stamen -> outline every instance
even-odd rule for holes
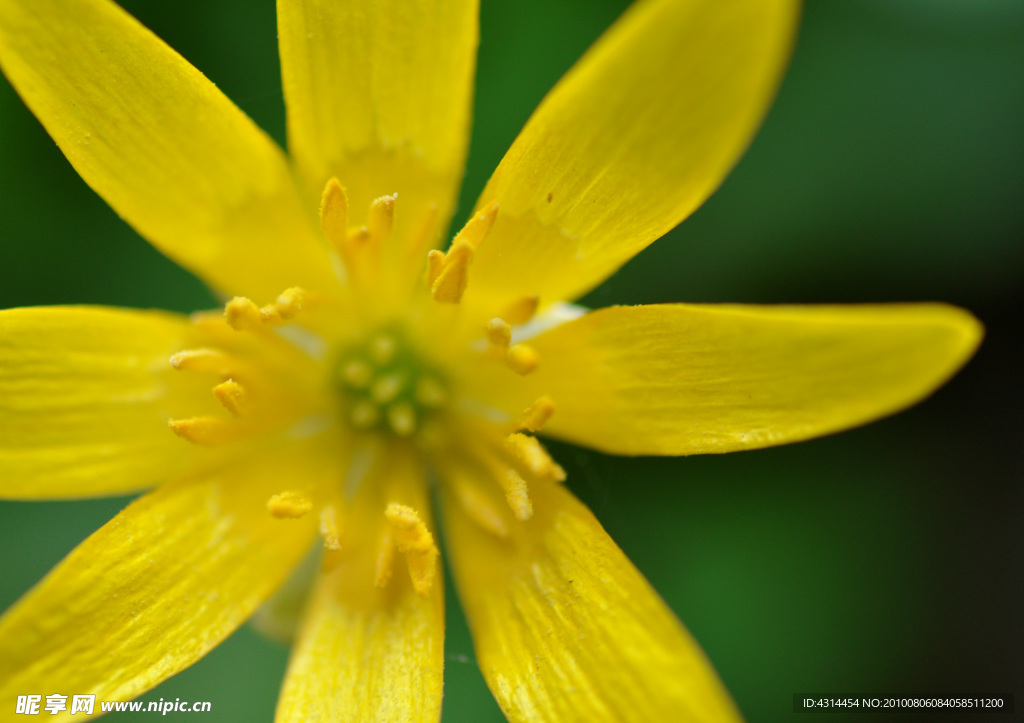
[[[298,491],[284,491],[270,497],[266,504],[267,509],[271,515],[279,519],[298,519],[309,513],[313,508],[313,501],[303,493]]]
[[[416,430],[416,418],[415,411],[411,405],[405,402],[400,402],[389,407],[387,414],[389,424],[391,428],[398,436],[405,437],[410,435]]]
[[[517,519],[524,521],[532,517],[533,511],[532,503],[529,497],[526,481],[514,469],[509,469],[503,477],[499,477],[499,481],[505,493],[507,502]]]
[[[435,300],[442,303],[459,303],[468,283],[468,268],[473,259],[474,253],[473,247],[469,243],[459,242],[453,245],[444,258],[442,269],[432,286],[432,292]]]
[[[395,545],[399,551],[405,555],[410,577],[416,593],[422,597],[429,593],[436,573],[436,560],[439,554],[431,533],[413,508],[391,502],[385,512],[385,517],[392,525],[395,535]]]
[[[539,295],[532,295],[523,297],[511,303],[499,316],[506,320],[512,325],[517,325],[526,323],[534,316],[539,304]]]
[[[337,550],[341,549],[340,538],[340,531],[337,519],[337,511],[333,504],[329,504],[321,509],[319,517],[320,522],[319,526],[319,530],[324,542],[325,548],[329,550]]]
[[[228,380],[214,387],[213,392],[218,401],[234,416],[239,416],[248,398],[248,394],[246,390],[243,386],[231,379]]]
[[[226,420],[213,417],[194,417],[180,420],[171,419],[168,423],[171,430],[179,436],[189,441],[203,445],[210,445],[223,443],[231,441],[237,437],[239,433],[238,426]]]
[[[542,396],[535,401],[530,407],[523,411],[517,422],[517,428],[527,430],[531,432],[536,432],[543,428],[554,412],[555,408],[554,404],[550,397],[546,396]]]
[[[498,208],[498,202],[494,201],[473,216],[453,239],[452,247],[461,242],[469,244],[474,249],[480,246],[492,228],[496,219]]]
[[[262,317],[259,309],[254,302],[245,297],[235,297],[226,303],[224,317],[229,326],[238,331],[254,330],[262,327]]]
[[[428,252],[427,258],[426,283],[427,287],[432,289],[437,279],[443,270],[445,253],[435,249]]]
[[[379,242],[389,237],[393,224],[395,204],[397,198],[397,194],[383,196],[376,199],[371,203],[367,221],[367,229],[374,242]]]
[[[509,531],[508,526],[502,513],[492,505],[487,496],[472,482],[458,475],[449,476],[449,481],[463,510],[479,525],[484,529],[500,538],[507,538]]]
[[[534,371],[539,362],[539,356],[533,348],[525,344],[516,344],[509,347],[505,356],[505,362],[508,367],[518,374],[522,375],[526,375]]]
[[[348,243],[348,201],[346,193],[337,178],[331,178],[327,183],[323,192],[321,201],[320,214],[321,225],[326,239],[337,249],[347,267],[350,263]]]
[[[503,350],[509,347],[511,340],[511,328],[509,324],[499,317],[494,317],[485,326],[485,332],[489,341],[493,346]]]
[[[293,287],[284,291],[273,304],[267,305],[260,310],[261,318],[265,323],[280,323],[291,320],[302,309],[306,299],[306,293],[301,287]]]
[[[563,482],[566,478],[565,470],[552,459],[537,438],[519,433],[512,433],[505,438],[505,446],[532,474],[558,482]]]
[[[204,371],[224,373],[230,364],[230,359],[222,352],[210,349],[202,348],[191,350],[185,350],[170,356],[170,365],[177,370],[188,371]]]
[[[392,576],[395,547],[394,538],[391,529],[386,529],[380,543],[375,568],[375,576],[374,583],[376,587],[381,588],[386,587]]]

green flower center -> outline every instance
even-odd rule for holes
[[[360,431],[382,431],[401,437],[410,437],[445,406],[449,397],[449,390],[440,374],[424,365],[413,349],[395,331],[382,331],[372,335],[362,344],[346,350],[340,355],[337,367],[337,386],[341,399],[341,413],[348,424]]]

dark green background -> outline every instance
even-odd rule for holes
[[[1015,693],[1024,708],[1024,627],[1021,615],[1024,491],[1021,319],[1024,314],[1024,2],[1013,0],[821,0],[808,2],[791,69],[761,134],[722,189],[684,225],[650,248],[584,301],[590,305],[670,301],[815,302],[943,300],[971,308],[986,324],[989,336],[972,364],[945,388],[913,410],[862,429],[795,446],[726,456],[679,459],[619,459],[560,445],[553,450],[569,471],[571,484],[702,643],[750,721],[812,719],[792,714],[793,693],[966,695]],[[5,81],[0,83],[0,307],[62,303],[95,303],[191,310],[214,303],[202,286],[145,244],[81,182]],[[501,155],[546,90],[626,5],[618,0],[484,0],[474,132],[461,212],[465,213]],[[271,0],[132,0],[123,4],[194,63],[276,138],[283,139],[283,113]],[[213,701],[208,721],[271,721],[287,651],[245,628],[192,668],[142,697]],[[126,504],[124,500],[0,504],[0,608],[9,605],[75,545]],[[450,587],[445,721],[501,719],[473,662],[473,650]]]

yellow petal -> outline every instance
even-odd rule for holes
[[[314,484],[323,473],[323,455],[297,445],[280,450],[265,450],[261,455],[203,477],[186,478],[164,486],[137,501],[85,541],[0,619],[0,699],[9,700],[30,691],[95,693],[98,700],[128,700],[198,660],[249,617],[255,608],[271,594],[300,560],[316,534],[314,515],[298,520],[279,520],[266,513],[265,499],[283,486]]]
[[[545,483],[531,487],[536,514],[526,522],[516,522],[508,538],[496,537],[469,519],[454,500],[446,499],[444,517],[450,557],[460,597],[468,618],[481,671],[506,715],[513,721],[738,721],[738,713],[701,650],[654,591],[582,504],[562,487]]]
[[[397,192],[394,236],[401,239],[425,219],[432,201],[439,207],[432,226],[434,235],[447,226],[461,177],[468,142],[471,98],[477,40],[477,0],[381,0],[369,3],[339,2],[332,0],[277,0],[280,48],[287,111],[289,149],[309,195],[318,198],[328,180],[336,176],[347,189],[357,224],[374,198]]]
[[[542,305],[575,298],[594,286],[640,250],[681,222],[717,188],[750,142],[775,92],[791,43],[799,4],[793,0],[641,0],[618,21],[544,99],[500,164],[478,202],[478,209],[497,200],[500,209],[497,221],[475,263],[466,303],[487,302],[487,309],[496,309],[525,294],[539,294]]]
[[[308,289],[330,288],[335,283],[314,223],[315,202],[304,208],[281,150],[195,68],[112,2],[105,0],[0,0],[0,67],[84,180],[139,232],[162,251],[224,293],[271,301],[284,288],[300,285]]]
[[[394,502],[411,507],[428,520],[429,500],[422,474],[410,455],[399,453],[390,459],[379,460],[362,485],[349,515],[340,550],[326,553],[324,571],[316,586],[291,657],[276,716],[277,723],[351,720],[356,721],[436,721],[440,718],[443,660],[443,585],[437,579],[426,596],[417,595],[399,552],[386,559],[394,569],[381,576],[380,541],[387,528],[385,509]]]
[[[16,308],[0,312],[0,498],[32,499],[76,497],[123,493],[152,486],[195,464],[207,453],[176,438],[167,428],[168,417],[190,413],[188,381],[170,367],[169,356],[181,349],[192,330],[186,318],[164,313],[83,307]]]
[[[893,305],[881,306],[764,307],[731,305],[672,305],[610,308],[590,313],[530,341],[546,362],[512,395],[508,384],[502,402],[511,413],[523,408],[542,391],[553,398],[556,410],[544,432],[616,454],[673,454],[716,453],[770,446],[807,439],[866,423],[916,403],[947,381],[972,356],[984,332],[976,319],[962,309],[938,304]]]

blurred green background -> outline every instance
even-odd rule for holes
[[[1024,3],[1017,0],[809,0],[790,71],[761,133],[723,188],[680,228],[663,238],[583,301],[589,305],[678,301],[823,302],[942,300],[968,307],[985,322],[989,334],[976,359],[949,385],[915,409],[862,429],[795,446],[726,456],[677,459],[618,459],[558,444],[553,451],[569,471],[569,481],[702,644],[750,721],[789,720],[793,693],[970,695],[1015,693],[1024,707],[1024,587],[1022,583],[1024,498],[1022,322],[1024,303]],[[203,286],[150,248],[81,182],[5,81],[0,82],[0,307],[64,303],[92,303],[191,310],[214,304]],[[627,4],[619,0],[484,0],[474,130],[461,212],[465,214],[496,163],[543,94]],[[269,0],[126,0],[122,4],[201,69],[262,126],[283,142],[283,117],[273,3]],[[209,721],[270,721],[288,652],[245,627],[198,664],[143,697],[213,701]],[[0,503],[0,609],[12,603],[68,551],[126,504],[125,498],[82,503]],[[444,721],[502,720],[475,666],[468,634],[450,586]]]

